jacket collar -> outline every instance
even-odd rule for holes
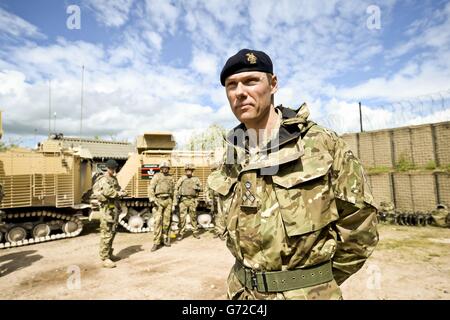
[[[277,138],[270,141],[261,151],[269,152],[273,150],[277,150],[286,143],[298,138],[311,127],[314,123],[308,120],[309,110],[305,102],[301,107],[296,110],[284,107],[280,105],[276,107],[282,115],[282,119]],[[247,150],[246,145],[246,141],[247,137],[245,124],[241,123],[230,131],[226,139],[228,143],[236,147]]]

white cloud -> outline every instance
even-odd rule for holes
[[[129,13],[134,0],[84,0],[84,3],[95,12],[96,18],[98,22],[106,26],[111,27],[119,27],[126,23],[129,17]]]
[[[167,31],[173,34],[175,32],[177,20],[181,10],[177,7],[176,2],[169,0],[146,0],[146,11],[147,15],[145,18],[149,24],[155,26],[158,32],[165,32]]]
[[[401,43],[386,56],[386,64],[392,63],[420,45],[424,52],[380,75],[373,59],[383,60],[384,46],[381,35],[366,28],[368,2],[308,1],[287,0],[279,1],[180,1],[158,0],[141,2],[125,1],[91,1],[87,2],[101,24],[111,27],[111,39],[103,44],[83,41],[69,41],[62,38],[45,45],[28,42],[22,45],[8,46],[0,53],[0,105],[5,110],[4,122],[10,135],[18,134],[33,135],[34,129],[45,136],[48,125],[48,78],[52,79],[52,105],[57,114],[57,126],[69,135],[77,135],[79,130],[80,82],[81,65],[85,65],[84,120],[84,135],[114,136],[132,141],[136,135],[152,130],[173,131],[179,141],[185,141],[190,134],[217,122],[228,128],[237,124],[218,78],[220,70],[227,57],[244,47],[263,50],[271,56],[279,79],[280,89],[275,98],[276,103],[295,108],[305,101],[309,103],[313,120],[318,119],[339,132],[357,131],[359,127],[357,105],[355,101],[380,98],[393,100],[447,89],[450,72],[448,31],[444,30],[448,23],[447,13],[440,13],[438,21],[431,24],[416,22],[419,38],[427,42],[424,46],[413,40]],[[396,124],[395,110],[379,108],[363,103],[363,113],[367,128],[375,128]],[[174,36],[189,40],[188,47],[178,46],[179,52],[170,52],[170,62],[164,58],[166,41]],[[389,15],[396,1],[381,1],[383,22],[388,29]],[[360,78],[349,86],[345,75],[352,73],[361,74],[361,70],[372,75],[372,79]],[[433,119],[434,115],[418,114],[402,118],[403,123]],[[189,49],[190,60],[183,64],[173,63],[173,56],[186,57]],[[18,33],[9,35],[21,37],[27,34],[26,27]],[[435,112],[435,117],[448,114]]]
[[[336,93],[340,98],[358,100],[373,99],[397,100],[445,90],[449,89],[450,69],[450,60],[445,65],[443,60],[441,65],[435,61],[432,62],[426,62],[420,65],[412,63],[390,77],[381,77],[373,78],[361,84],[351,87],[338,89]]]
[[[1,33],[15,37],[17,37],[46,38],[39,30],[36,26],[13,14],[7,11],[0,7],[0,35]]]
[[[206,75],[212,76],[216,75],[216,72],[218,68],[218,61],[216,56],[205,52],[202,52],[194,51],[193,55],[193,59],[191,64],[191,68],[197,72]]]

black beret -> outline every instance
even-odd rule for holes
[[[110,169],[117,169],[118,165],[118,163],[113,159],[109,159],[106,163],[106,167]]]
[[[265,53],[261,51],[246,49],[241,49],[239,52],[229,58],[225,64],[221,72],[220,77],[221,84],[225,87],[225,80],[228,76],[242,72],[251,71],[259,71],[273,74],[273,67],[272,62],[269,56]]]

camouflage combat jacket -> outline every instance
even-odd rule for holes
[[[96,199],[103,205],[114,204],[115,200],[121,198],[119,193],[121,189],[118,182],[117,178],[115,176],[111,176],[106,173],[98,179],[95,183],[93,187],[93,194]]]
[[[175,181],[173,176],[169,174],[165,175],[160,172],[154,175],[149,185],[148,192],[149,200],[154,201],[157,196],[167,196],[173,198]]]
[[[361,165],[343,140],[334,133],[308,120],[309,112],[305,103],[297,111],[279,106],[276,111],[282,116],[276,140],[272,140],[257,155],[250,155],[245,138],[245,128],[243,124],[233,129],[228,137],[228,148],[222,165],[208,180],[210,188],[220,195],[220,205],[225,216],[224,221],[228,248],[239,263],[256,271],[272,271],[289,270],[317,265],[331,260],[334,280],[327,284],[277,293],[263,293],[245,287],[231,270],[228,280],[228,297],[243,299],[288,299],[341,298],[338,285],[362,267],[378,242],[377,221],[377,211]]]
[[[202,188],[200,180],[198,177],[194,176],[189,177],[185,175],[181,176],[183,177],[180,177],[175,186],[175,193],[174,198],[177,198],[179,196],[186,196],[197,197]]]

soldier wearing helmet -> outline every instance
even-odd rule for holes
[[[169,174],[170,168],[169,162],[164,160],[159,165],[161,171],[154,175],[149,185],[148,192],[149,200],[152,205],[157,207],[154,213],[154,237],[152,251],[156,251],[165,245],[166,246],[170,247],[170,238],[169,234],[170,230],[172,211],[172,200],[174,192],[174,188],[175,182],[173,176]]]
[[[174,205],[179,204],[180,219],[180,229],[177,238],[178,242],[182,239],[186,230],[186,220],[188,213],[189,215],[194,237],[199,239],[198,231],[196,210],[198,202],[197,201],[199,193],[202,189],[201,183],[198,177],[193,176],[193,173],[195,166],[189,163],[185,165],[185,174],[177,182],[175,186]]]
[[[99,253],[104,268],[113,268],[117,265],[113,262],[121,259],[113,255],[113,249],[112,247],[117,227],[120,208],[120,204],[118,200],[122,197],[126,195],[126,191],[121,190],[116,175],[116,171],[118,167],[118,163],[114,160],[110,159],[106,163],[107,170],[95,183],[93,187],[93,194],[99,202],[101,215],[100,220],[100,248]]]

